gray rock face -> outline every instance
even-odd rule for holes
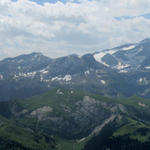
[[[118,116],[120,112],[126,113],[125,110],[124,106],[120,105],[117,105],[97,100],[89,96],[84,96],[82,100],[78,100],[71,105],[73,105],[72,109],[70,106],[66,105],[60,105],[58,110],[62,112],[58,115],[56,115],[56,110],[53,108],[49,106],[44,106],[36,109],[30,112],[31,113],[27,112],[23,116],[28,119],[31,118],[35,118],[40,130],[40,126],[47,125],[44,127],[50,131],[50,132],[54,132],[57,131],[57,133],[68,138],[73,138],[80,139],[86,137],[90,135],[93,135],[101,131],[101,130],[107,123],[112,121]]]
[[[47,117],[48,113],[51,113],[53,110],[54,109],[49,106],[44,106],[35,110],[30,113],[31,117],[36,117],[39,121],[42,120]]]

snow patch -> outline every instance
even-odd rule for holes
[[[48,82],[52,81],[50,79],[46,79],[42,81],[49,83]]]
[[[46,74],[50,71],[45,71],[47,70],[43,71],[43,74]]]
[[[141,79],[137,80],[138,84],[142,85],[146,85],[150,83],[149,82],[145,77],[143,78],[139,78]]]
[[[100,63],[101,63],[106,66],[108,67],[109,65],[102,61],[102,57],[103,57],[107,54],[111,54],[111,55],[115,53],[117,51],[113,50],[109,50],[107,51],[103,51],[94,55],[95,60]]]
[[[71,75],[66,75],[62,78],[63,77],[57,77],[57,76],[52,78],[51,81],[55,81],[55,80],[59,81],[62,80],[67,82],[72,80],[72,79]]]
[[[143,80],[143,78],[141,78],[137,81],[141,83]]]
[[[65,75],[63,79],[63,80],[67,82],[68,81],[72,80],[72,79],[71,75]]]
[[[57,81],[64,79],[60,77],[55,76],[57,77],[54,77],[50,80],[52,81],[59,80]]]
[[[123,70],[125,68],[129,67],[131,65],[126,64],[122,64],[120,61],[117,66],[113,67],[119,70]]]
[[[145,69],[150,69],[150,66],[146,66]]]
[[[56,94],[63,95],[64,94],[59,88],[56,92]]]
[[[86,76],[90,74],[90,71],[88,70],[83,73],[86,75]]]
[[[3,80],[4,79],[3,75],[0,74],[0,80]]]
[[[128,71],[126,70],[120,70],[119,73],[128,73]]]
[[[41,70],[40,69],[40,73],[47,74],[49,71],[45,69]]]
[[[123,48],[121,49],[126,51],[132,49],[136,47],[135,45],[131,45],[131,46]]]
[[[44,79],[42,75],[40,75],[40,81],[42,82]]]
[[[106,81],[104,80],[100,80],[100,81],[104,86],[106,83]]]
[[[29,77],[33,78],[36,74],[36,72],[32,72],[24,73],[19,72],[19,74],[17,75],[15,74],[13,78],[14,79],[18,79],[20,77],[27,77],[25,78]]]

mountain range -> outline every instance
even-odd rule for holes
[[[0,101],[7,100],[18,98],[21,98],[33,96],[47,91],[50,89],[57,87],[65,87],[75,89],[79,89],[84,90],[109,97],[126,97],[135,95],[150,98],[150,63],[149,59],[150,55],[149,49],[150,45],[150,39],[146,39],[136,44],[128,44],[120,46],[115,48],[104,50],[90,54],[86,54],[80,57],[77,55],[71,55],[54,59],[45,56],[40,53],[35,53],[23,55],[13,58],[7,58],[1,61],[0,62]]]

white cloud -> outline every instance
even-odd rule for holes
[[[13,2],[10,0],[0,0],[0,58],[11,56],[15,56],[24,53],[29,53],[33,51],[39,51],[51,57],[57,57],[73,53],[81,54],[115,46],[126,43],[138,41],[150,36],[149,25],[150,27],[150,20],[146,19],[142,17],[136,17],[132,19],[124,20],[119,21],[114,18],[120,16],[138,16],[149,12],[150,4],[150,0],[95,0],[91,1],[85,0],[80,1],[80,3],[73,3],[69,1],[65,4],[61,2],[53,3],[45,3],[44,5],[40,5],[34,2],[27,0],[18,0],[17,2]]]

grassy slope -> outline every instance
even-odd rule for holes
[[[128,122],[123,126],[116,130],[113,134],[114,137],[123,136],[127,135],[132,139],[136,139],[141,142],[145,142],[149,141],[150,135],[150,126],[147,125],[141,122],[134,120],[130,118],[128,118]],[[142,131],[143,129],[143,133]]]
[[[50,141],[48,145],[47,141],[46,143],[45,136],[37,134],[38,133],[35,133],[31,130],[26,128],[22,128],[15,125],[10,121],[5,118],[4,118],[0,116],[0,138],[6,141],[8,140],[8,144],[9,146],[9,141],[10,141],[21,144],[24,148],[25,147],[32,149],[42,149],[44,148],[45,150],[50,148],[53,144],[54,145],[53,141]],[[50,140],[50,137],[49,138]]]
[[[21,107],[22,109],[26,109],[30,112],[34,110],[43,106],[49,106],[55,109],[55,115],[62,115],[67,116],[64,111],[61,110],[59,106],[63,105],[67,105],[72,108],[72,111],[74,108],[73,103],[79,100],[82,100],[85,95],[89,95],[97,100],[111,103],[122,104],[127,107],[131,108],[132,115],[131,114],[129,115],[133,116],[138,112],[139,114],[140,112],[145,113],[148,115],[150,114],[149,109],[150,105],[150,101],[146,99],[136,97],[132,97],[127,99],[112,99],[92,94],[81,91],[76,91],[72,94],[70,90],[62,89],[60,90],[64,93],[62,94],[56,94],[58,89],[54,89],[42,95],[32,97],[24,100],[16,100],[17,105]],[[6,124],[5,126],[1,126],[0,129],[0,136],[6,137],[14,141],[16,141],[24,145],[31,147],[45,149],[49,145],[45,141],[44,137],[42,135],[36,134],[31,131],[30,130],[19,127],[17,127],[8,123],[6,123],[10,121],[6,120],[5,119]],[[142,135],[138,132],[138,129],[144,128],[149,129],[148,125],[142,122],[129,118],[128,119],[128,120],[125,125],[124,125],[114,132],[113,135],[115,137],[121,136],[129,134],[130,138],[137,139],[142,142],[149,141],[150,134]],[[89,139],[86,140],[82,142],[72,141],[58,137],[54,137],[57,144],[56,149],[58,150],[62,149],[63,150],[70,150],[72,149],[77,150],[81,150]],[[22,118],[19,118],[23,124],[27,124],[28,122]],[[32,119],[32,122],[30,122],[31,126],[35,126],[36,120]],[[36,137],[40,137],[38,139],[40,144],[37,143],[35,139]],[[144,104],[143,106],[139,105],[139,103]],[[14,132],[6,132],[9,131],[9,130]],[[134,114],[135,109],[136,113]]]
[[[56,110],[57,111],[61,110],[60,109],[60,105],[62,105],[66,104],[73,109],[75,107],[72,104],[77,101],[80,100],[82,100],[85,94],[85,92],[76,91],[75,90],[73,94],[69,93],[71,92],[69,89],[69,91],[65,89],[61,89],[61,92],[63,92],[63,94],[55,94],[57,93],[57,89],[54,89],[44,94],[37,96],[32,97],[24,100],[18,100],[16,101],[18,105],[19,105],[25,109],[29,109],[27,110],[32,111],[43,106],[50,106]]]

